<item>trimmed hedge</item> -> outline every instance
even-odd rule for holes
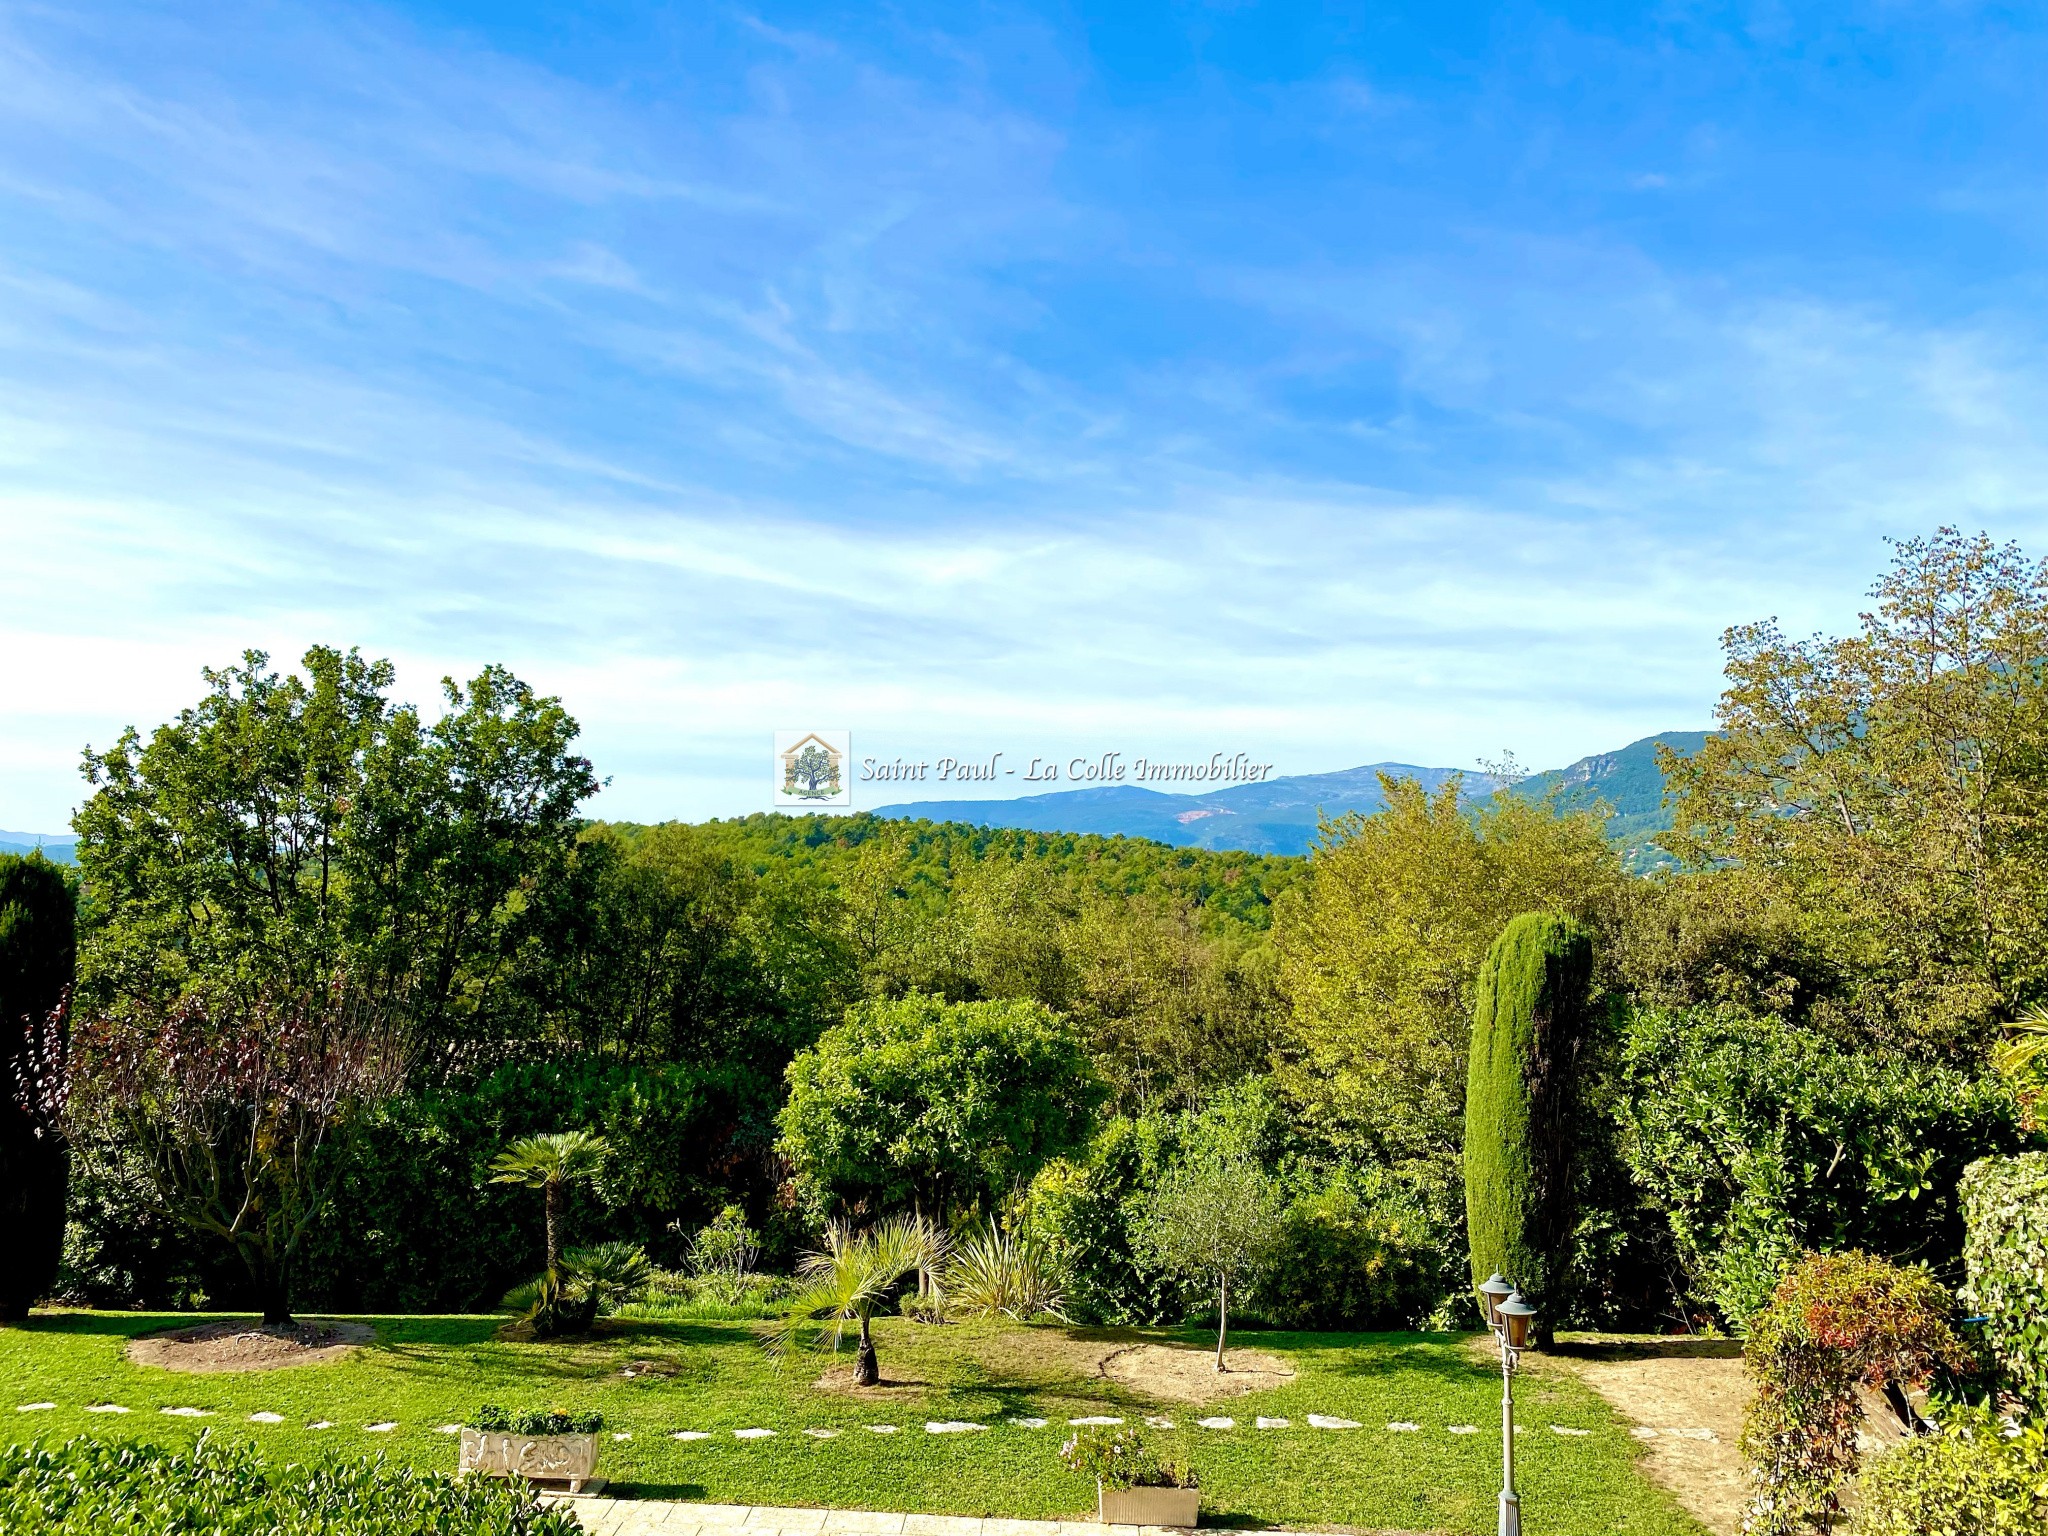
[[[1554,913],[1528,913],[1511,920],[1490,948],[1480,975],[1469,1061],[1464,1142],[1465,1189],[1474,1285],[1496,1270],[1520,1286],[1525,1297],[1543,1309],[1536,1326],[1545,1339],[1554,1325],[1572,1232],[1572,1123],[1578,1055],[1588,1033],[1593,952],[1589,931],[1569,918]]]
[[[1966,1221],[1964,1302],[1987,1318],[1984,1335],[2008,1388],[2036,1419],[2048,1418],[2048,1153],[2031,1153],[2013,1157],[1989,1157],[1973,1163],[1964,1171],[1959,1187]]]
[[[0,1447],[0,1530],[12,1536],[92,1536],[115,1529],[127,1536],[516,1536],[576,1536],[584,1527],[566,1510],[544,1508],[525,1484],[478,1479],[456,1481],[430,1473],[390,1467],[381,1457],[267,1469],[250,1446],[222,1446],[204,1435],[190,1451],[79,1438],[52,1449],[39,1444]]]

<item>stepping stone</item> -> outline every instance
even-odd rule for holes
[[[841,1433],[838,1429],[821,1427],[809,1427],[803,1431],[808,1436],[823,1440],[837,1437]]]
[[[734,1431],[735,1438],[746,1440],[755,1440],[768,1438],[776,1436],[776,1431],[765,1428],[745,1428]]]
[[[1410,1421],[1393,1421],[1386,1426],[1390,1432],[1407,1433],[1419,1432],[1421,1427],[1418,1423]]]
[[[335,1427],[332,1421],[318,1421],[307,1425],[308,1431],[321,1431]]]
[[[163,1415],[185,1417],[211,1416],[214,1411],[201,1409],[194,1407],[179,1406],[181,1407],[167,1407],[160,1410]]]
[[[1284,1417],[1271,1417],[1261,1416],[1256,1418],[1255,1424],[1258,1429],[1265,1430],[1291,1428],[1291,1420]]]
[[[265,1424],[279,1424],[284,1422],[284,1417],[273,1412],[263,1411],[250,1414],[248,1418],[249,1422]]]
[[[872,1433],[880,1435],[895,1434],[898,1430],[898,1426],[890,1425],[867,1425],[866,1428]]]
[[[435,1432],[442,1435],[458,1435],[464,1426],[452,1423],[439,1426]]]
[[[612,1436],[613,1442],[621,1442],[633,1440],[633,1432],[615,1432]]]
[[[399,1427],[397,1421],[388,1421],[365,1426],[365,1432],[372,1433],[390,1433]]]
[[[1235,1421],[1232,1417],[1203,1417],[1196,1422],[1201,1427],[1213,1430],[1229,1430],[1235,1428]]]
[[[950,1434],[971,1432],[985,1429],[987,1425],[966,1421],[927,1421],[924,1427],[929,1434]]]
[[[1586,1429],[1561,1426],[1553,1424],[1550,1428],[1554,1434],[1567,1437],[1584,1437],[1589,1435],[1590,1431]]]
[[[89,1405],[84,1410],[91,1413],[127,1414],[132,1411],[128,1408],[119,1404],[105,1403],[107,1404]]]
[[[1048,1421],[1042,1418],[1032,1417],[1013,1417],[1008,1422],[1014,1426],[1029,1429],[1038,1429],[1046,1427]]]
[[[1680,1438],[1701,1441],[1715,1441],[1718,1437],[1714,1430],[1702,1428],[1667,1429],[1664,1433]]]
[[[1165,1430],[1171,1430],[1176,1428],[1175,1420],[1167,1417],[1156,1415],[1147,1415],[1144,1421],[1148,1427]]]
[[[683,1442],[703,1440],[711,1438],[711,1432],[688,1430],[671,1433],[670,1438]]]
[[[1068,1420],[1069,1424],[1075,1426],[1120,1426],[1124,1421],[1121,1417],[1105,1416],[1098,1416],[1073,1417]]]
[[[1361,1427],[1360,1422],[1317,1414],[1311,1414],[1307,1416],[1307,1423],[1314,1428],[1329,1430],[1353,1430]]]
[[[1649,1440],[1657,1438],[1659,1432],[1654,1428],[1639,1426],[1633,1426],[1629,1432],[1632,1437],[1641,1440]]]
[[[1479,1433],[1478,1427],[1473,1425],[1452,1425],[1447,1427],[1449,1433],[1455,1435],[1470,1435]]]
[[[16,1411],[21,1413],[52,1410],[57,1406],[54,1402],[38,1402],[18,1405]]]

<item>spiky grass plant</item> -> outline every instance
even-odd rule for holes
[[[981,1231],[960,1244],[945,1272],[945,1291],[950,1312],[973,1317],[1006,1316],[1023,1322],[1046,1317],[1065,1322],[1064,1301],[1048,1253],[1026,1237],[992,1228]]]

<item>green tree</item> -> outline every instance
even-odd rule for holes
[[[95,915],[81,960],[81,985],[97,1004],[146,997],[162,1008],[193,988],[227,989],[250,1005],[262,994],[315,991],[345,967],[357,989],[399,1003],[430,1032],[455,1033],[490,1008],[520,923],[519,892],[557,871],[574,839],[576,805],[598,787],[587,761],[568,751],[578,729],[556,700],[540,698],[501,668],[487,667],[467,689],[444,681],[447,711],[429,728],[412,708],[390,706],[391,664],[316,646],[303,657],[304,675],[274,673],[264,652],[248,651],[239,666],[206,671],[207,696],[144,739],[131,727],[105,752],[86,751],[84,769],[95,790],[76,817],[81,869]]]
[[[597,1177],[610,1149],[604,1137],[581,1129],[524,1137],[512,1143],[491,1162],[492,1182],[540,1189],[544,1195],[546,1269],[551,1272],[560,1270],[562,1262],[562,1235],[564,1204],[569,1185]]]
[[[295,1262],[313,1225],[327,1211],[340,1171],[338,1160],[324,1155],[331,1135],[403,1083],[408,1043],[385,1010],[338,979],[323,989],[293,993],[267,989],[248,1002],[234,992],[191,991],[164,1013],[145,1001],[85,1017],[76,1034],[69,1105],[73,1142],[105,1178],[119,1180],[129,1157],[138,1162],[152,1185],[156,1207],[199,1239],[225,1245],[245,1266],[267,1323],[290,1321]]]
[[[1832,959],[1840,989],[1823,1010],[1823,1026],[1940,1051],[1980,1049],[2000,1022],[2048,996],[2048,668],[2048,569],[2018,549],[1943,527],[1931,537],[1900,542],[1855,635],[1788,641],[1772,620],[1733,627],[1724,636],[1727,684],[1717,711],[1719,730],[1694,757],[1662,760],[1676,799],[1676,831],[1664,841],[1694,869],[1733,868],[1760,887],[1775,909],[1794,914],[1809,946]]]
[[[1274,923],[1283,986],[1292,1003],[1291,1042],[1278,1074],[1317,1137],[1361,1163],[1390,1166],[1418,1191],[1436,1190],[1455,1203],[1467,1058],[1480,971],[1491,943],[1513,917],[1532,910],[1561,911],[1603,935],[1616,929],[1631,897],[1630,885],[1594,814],[1555,815],[1548,805],[1503,795],[1468,804],[1455,780],[1432,796],[1411,780],[1383,780],[1388,809],[1374,817],[1345,817],[1326,826],[1323,843],[1311,857],[1307,887],[1283,903]],[[1440,1212],[1447,1225],[1458,1225],[1453,1210]]]
[[[0,1223],[11,1235],[14,1253],[0,1274],[0,1321],[19,1320],[55,1279],[63,1243],[69,1158],[59,1119],[65,1060],[66,1007],[75,967],[74,893],[60,870],[36,853],[26,857],[0,856]]]
[[[1511,921],[1491,946],[1479,982],[1469,1054],[1464,1156],[1467,1225],[1474,1285],[1496,1273],[1510,1277],[1541,1310],[1537,1323],[1540,1339],[1547,1343],[1560,1305],[1574,1219],[1572,1200],[1578,1065],[1591,1031],[1592,937],[1582,925],[1553,913],[1526,913]]]
[[[1283,1190],[1248,1147],[1227,1136],[1196,1147],[1166,1174],[1148,1201],[1144,1220],[1136,1233],[1138,1249],[1148,1262],[1170,1273],[1211,1285],[1217,1297],[1218,1325],[1215,1370],[1225,1372],[1230,1300],[1233,1288],[1243,1291],[1256,1279],[1280,1237],[1286,1207]]]
[[[1084,1145],[1104,1091],[1071,1024],[1042,1006],[1022,1000],[950,1003],[922,993],[858,1006],[789,1065],[789,1097],[780,1117],[782,1150],[800,1179],[818,1196],[841,1207],[879,1209],[915,1202],[923,1213],[942,1219],[959,1208],[989,1209],[1051,1158]]]

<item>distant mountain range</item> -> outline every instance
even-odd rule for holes
[[[999,800],[950,800],[909,802],[877,808],[880,817],[956,822],[1040,831],[1142,837],[1174,845],[1293,855],[1305,854],[1314,843],[1320,817],[1385,809],[1380,776],[1413,778],[1432,791],[1461,770],[1380,762],[1324,774],[1285,777],[1204,794],[1173,794],[1132,786],[1110,786]],[[1699,751],[1707,732],[1666,732],[1516,781],[1510,792],[1537,800],[1555,792],[1561,808],[1586,809],[1603,800],[1614,812],[1607,825],[1609,836],[1626,847],[1631,868],[1646,868],[1663,861],[1650,839],[1671,825],[1655,751],[1661,743],[1686,756]],[[1487,794],[1501,782],[1479,772],[1463,773],[1469,792]]]
[[[1143,837],[1171,845],[1290,855],[1306,854],[1316,839],[1319,818],[1355,812],[1373,814],[1386,806],[1379,776],[1414,778],[1433,792],[1461,770],[1396,763],[1379,763],[1323,774],[1292,776],[1201,794],[1174,794],[1132,786],[1107,786],[1001,800],[946,800],[909,802],[877,808],[876,816],[1056,832]],[[1554,793],[1561,808],[1586,810],[1602,800],[1612,809],[1607,834],[1624,848],[1628,866],[1640,871],[1667,861],[1650,839],[1671,825],[1655,754],[1660,743],[1688,757],[1705,744],[1706,732],[1673,730],[1521,779],[1511,786],[1512,794],[1538,800]],[[75,835],[0,831],[0,853],[24,854],[37,846],[54,862],[75,863]],[[1468,793],[1489,794],[1499,781],[1479,772],[1464,772]]]
[[[24,855],[39,847],[46,858],[58,863],[74,863],[77,837],[71,834],[46,834],[0,830],[0,854]]]

